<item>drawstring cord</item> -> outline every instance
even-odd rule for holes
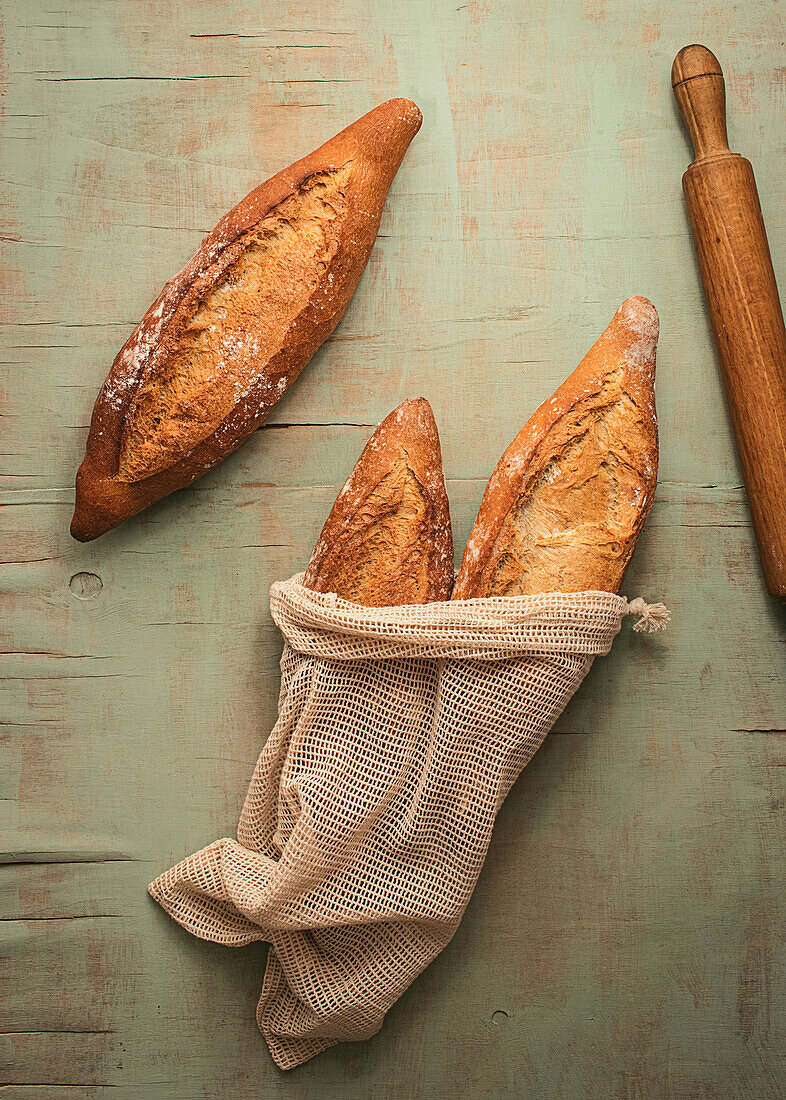
[[[651,633],[665,628],[671,618],[670,613],[663,603],[648,604],[641,596],[629,601],[625,599],[626,606],[623,614],[640,616],[634,626],[633,631]]]

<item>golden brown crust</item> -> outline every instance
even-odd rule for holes
[[[170,322],[155,352],[155,369],[147,371],[128,407],[121,441],[118,478],[136,483],[170,467],[199,443],[214,434],[247,390],[259,384],[266,365],[280,349],[290,328],[304,309],[336,252],[348,207],[348,190],[354,162],[349,161],[342,167],[313,175],[247,233],[221,252],[219,260],[194,282]]]
[[[445,487],[438,432],[430,405],[424,398],[404,402],[387,417],[375,431],[338,496],[314,550],[304,581],[305,586],[320,592],[333,592],[345,599],[368,606],[389,606],[449,599],[453,576],[453,552],[449,505]]]
[[[637,538],[653,501],[657,475],[658,440],[653,388],[658,327],[657,313],[647,298],[635,297],[625,300],[602,335],[569,378],[530,418],[501,458],[487,486],[453,592],[453,599],[559,591],[601,590],[618,591]]]
[[[163,289],[116,358],[95,405],[85,457],[78,473],[72,535],[81,541],[93,539],[177,489],[189,484],[237,448],[264,420],[340,320],[354,292],[374,244],[387,191],[423,116],[410,100],[391,100],[365,115],[321,147],[256,188],[218,223],[189,263]],[[310,211],[308,232],[319,236],[312,248],[303,247],[295,256],[309,285],[305,297],[294,286],[283,304],[276,300],[266,314],[267,333],[278,324],[278,337],[232,355],[211,341],[209,325],[200,330],[200,306],[222,282],[237,282],[237,263],[251,244],[259,248],[261,228],[265,248],[271,222],[275,231],[292,223],[292,203],[315,186],[339,180],[325,207],[328,213]],[[216,354],[221,369],[214,375],[199,366],[189,386],[177,388],[178,356],[190,359],[192,350],[201,348],[203,364]],[[240,340],[249,330],[248,297],[266,283],[251,273],[244,295],[234,301],[233,335]],[[276,253],[280,270],[290,270],[291,253]],[[178,335],[191,344],[178,347]]]

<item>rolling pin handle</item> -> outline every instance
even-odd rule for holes
[[[696,161],[730,152],[726,129],[725,84],[721,67],[713,53],[703,45],[693,44],[685,47],[677,54],[672,67],[672,85],[677,102],[694,148]]]

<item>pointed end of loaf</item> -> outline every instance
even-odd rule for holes
[[[410,141],[422,126],[423,115],[416,103],[409,98],[396,98],[387,101],[370,113],[371,116],[378,114],[384,117],[392,132],[400,132],[408,134]]]
[[[414,436],[420,438],[425,431],[431,437],[438,437],[436,422],[433,411],[427,399],[420,397],[415,399],[408,399],[391,412],[381,423],[377,431],[394,427],[398,439],[403,442],[408,436]]]
[[[398,169],[412,140],[420,128],[423,118],[421,111],[413,101],[403,98],[390,100],[373,109],[350,126],[339,138],[349,137],[359,156],[365,161],[374,165],[386,182],[386,188]]]
[[[335,591],[342,597],[370,607],[448,599],[453,576],[453,552],[450,516],[436,422],[429,402],[423,397],[404,401],[381,422],[369,440],[335,502],[313,554],[303,584],[317,591]]]
[[[659,319],[657,311],[651,301],[647,297],[635,295],[628,298],[620,305],[615,316],[626,327],[641,337],[648,340],[657,341],[659,330]]]
[[[93,519],[88,508],[85,507],[84,502],[77,501],[70,526],[70,535],[77,541],[84,543],[91,541],[104,532],[101,530],[96,530]]]
[[[85,493],[77,489],[77,493],[74,511],[70,527],[71,536],[77,541],[84,543],[94,540],[116,525],[116,522],[108,522],[106,518]]]
[[[626,356],[642,367],[648,367],[654,376],[655,359],[659,332],[659,317],[654,305],[645,296],[632,296],[624,301],[617,311],[609,327],[616,326],[626,349]]]
[[[71,536],[76,540],[83,543],[91,541],[103,532],[96,530],[96,515],[89,486],[90,479],[85,469],[86,462],[83,462],[77,474],[74,511],[70,526]]]
[[[392,411],[378,426],[360,457],[356,469],[362,468],[369,459],[382,464],[394,463],[400,460],[402,452],[406,452],[407,460],[416,475],[432,487],[437,476],[444,490],[441,450],[437,425],[430,403],[423,397],[406,400]]]
[[[644,296],[632,296],[622,303],[601,337],[587,356],[588,368],[600,377],[619,366],[624,369],[625,388],[637,402],[649,408],[654,420],[654,388],[657,346],[659,333],[659,319],[655,306]]]
[[[84,461],[77,475],[75,505],[70,530],[72,537],[79,542],[89,542],[118,526],[126,519],[140,510],[141,505],[131,500],[126,486],[99,475]]]

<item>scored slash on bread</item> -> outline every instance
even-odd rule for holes
[[[488,484],[465,551],[452,599],[588,590],[618,591],[637,539],[653,501],[657,476],[658,442],[653,383],[659,322],[654,306],[644,297],[628,298],[572,375],[531,417],[502,456]]]
[[[315,151],[256,188],[221,220],[183,270],[169,281],[117,356],[95,404],[85,457],[78,473],[71,534],[81,542],[94,539],[175,490],[189,484],[230,454],[260,425],[338,323],[353,294],[374,245],[388,188],[423,117],[412,101],[396,99],[375,108]]]
[[[377,427],[338,496],[317,543],[303,581],[306,587],[319,592],[332,592],[349,601],[368,606],[416,604],[449,599],[453,578],[453,549],[449,505],[446,493],[438,432],[432,409],[424,397],[402,403]]]

